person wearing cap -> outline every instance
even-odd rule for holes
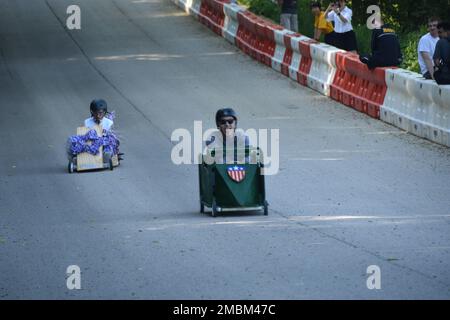
[[[372,54],[370,55],[360,55],[360,61],[368,66],[371,71],[377,67],[391,67],[398,66],[403,62],[403,58],[399,41],[394,29],[387,24],[384,23],[380,16],[375,22],[375,28],[372,32],[371,46]]]
[[[234,150],[246,148],[250,146],[249,138],[245,134],[242,129],[237,129],[237,121],[238,121],[236,112],[231,108],[225,108],[217,110],[215,118],[217,129],[208,138],[206,142],[206,146],[209,151],[216,149],[220,149],[224,150],[223,157],[224,162],[230,159],[226,159],[227,148],[234,148]],[[236,161],[237,156],[235,152],[233,159]]]

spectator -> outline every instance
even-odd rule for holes
[[[399,66],[403,60],[399,41],[395,31],[389,25],[385,25],[381,17],[376,22],[375,28],[372,32],[372,36],[371,45],[372,55],[366,55],[360,56],[360,60],[368,66],[371,70],[377,67],[386,67]]]
[[[428,21],[428,29],[429,33],[421,37],[418,47],[418,60],[422,75],[427,79],[434,79],[434,63],[432,59],[434,54],[436,45],[439,39],[437,26],[439,22],[439,18],[435,17],[431,17]]]
[[[438,35],[440,39],[445,39],[449,37],[450,36],[450,32],[449,25],[450,27],[450,22],[446,21],[444,22],[439,23],[437,27],[438,31]]]
[[[437,25],[439,39],[436,45],[435,50],[433,57],[434,65],[438,66],[443,58],[444,57],[446,56],[448,41],[446,41],[449,36],[450,36],[449,27],[450,23],[446,22],[442,22]]]
[[[440,39],[437,43],[433,57],[434,63],[436,67],[434,74],[434,78],[438,84],[450,84],[450,22],[442,22],[437,25],[438,32]]]
[[[313,14],[315,18],[314,27],[315,27],[314,32],[314,38],[316,41],[320,41],[321,34],[324,34],[324,42],[330,45],[335,46],[335,34],[334,29],[332,23],[326,20],[325,16],[325,12],[321,10],[321,6],[320,2],[313,2],[311,5],[311,9]]]
[[[344,50],[349,51],[356,53],[357,51],[357,45],[356,36],[353,30],[351,22],[352,18],[352,10],[346,6],[346,0],[340,0],[330,4],[325,12],[326,19],[330,22],[334,22],[334,28],[336,40],[336,47]]]
[[[298,21],[297,4],[297,0],[278,0],[278,3],[281,7],[281,11],[280,22],[283,27],[289,30],[296,32],[298,32]]]

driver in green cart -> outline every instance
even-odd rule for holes
[[[216,163],[234,163],[240,158],[237,151],[248,149],[250,145],[249,139],[242,129],[237,129],[237,113],[231,108],[222,108],[217,111],[215,117],[216,125],[218,130],[214,131],[209,137],[206,142],[206,145],[209,152],[216,149],[219,149],[223,150],[222,157],[219,155],[215,155]],[[244,162],[248,163],[248,155],[245,156]]]

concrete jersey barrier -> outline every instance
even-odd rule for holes
[[[419,74],[396,68],[378,68],[370,70],[360,62],[358,56],[290,31],[254,14],[237,4],[231,4],[229,0],[172,0],[175,4],[194,17],[213,31],[235,45],[246,54],[297,82],[374,118],[379,119],[418,136],[446,146],[450,146],[450,86],[439,86],[434,81],[426,80]]]

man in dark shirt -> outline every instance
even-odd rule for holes
[[[435,52],[433,58],[435,65],[435,79],[438,84],[450,84],[450,23],[446,22],[442,22],[438,24],[438,28],[440,40],[437,42]]]
[[[399,40],[394,30],[388,25],[383,24],[383,22],[380,18],[377,28],[373,29],[371,44],[372,55],[360,55],[360,61],[366,64],[371,70],[377,67],[386,67],[399,66],[403,60]]]
[[[289,30],[296,32],[298,32],[298,21],[297,4],[297,0],[278,0],[278,3],[281,7],[281,11],[280,22],[283,27]]]

